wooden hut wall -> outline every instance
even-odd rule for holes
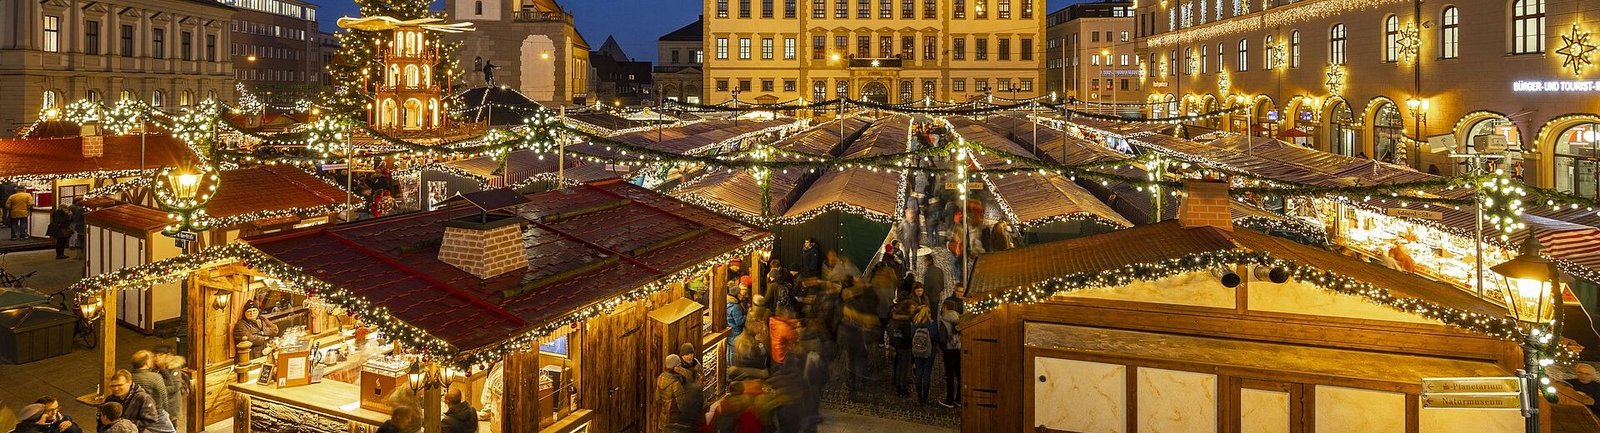
[[[878,249],[891,231],[892,225],[873,221],[858,215],[837,211],[829,211],[801,224],[784,226],[777,228],[774,255],[780,259],[786,268],[791,268],[798,260],[805,239],[814,237],[821,251],[838,250],[858,267],[864,267],[876,254]]]
[[[594,318],[586,322],[586,330],[580,343],[584,352],[597,355],[583,358],[580,363],[583,380],[579,384],[580,406],[594,411],[596,415],[591,425],[592,432],[646,431],[645,407],[649,396],[648,380],[645,376],[644,356],[646,333],[645,327],[648,308],[644,302],[629,302],[620,306],[611,314]]]

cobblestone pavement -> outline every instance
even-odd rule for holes
[[[952,428],[943,428],[933,427],[923,424],[900,421],[842,412],[836,410],[824,409],[822,414],[826,420],[818,426],[817,433],[907,432],[928,433],[955,433],[959,430]]]
[[[946,408],[937,404],[945,395],[942,359],[935,362],[930,391],[930,404],[925,406],[919,405],[916,400],[914,386],[908,386],[911,391],[910,396],[902,397],[897,395],[892,384],[892,358],[886,358],[883,350],[875,349],[872,355],[873,367],[870,371],[879,372],[878,377],[871,379],[852,399],[848,394],[845,379],[846,371],[842,360],[836,360],[831,366],[831,379],[824,393],[822,405],[824,411],[910,423],[947,429],[954,431],[960,429],[960,413],[958,408]]]

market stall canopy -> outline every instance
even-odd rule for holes
[[[442,165],[454,169],[478,179],[488,187],[502,187],[518,184],[528,179],[541,178],[553,179],[556,172],[561,171],[555,156],[529,149],[524,149],[511,152],[505,155],[505,169],[497,173],[501,166],[500,158],[493,156],[483,156],[441,163]],[[568,156],[564,172],[566,179],[576,182],[586,182],[621,177],[629,177],[635,170],[630,167],[591,162]]]
[[[545,108],[516,89],[503,86],[478,87],[465,90],[458,95],[463,106],[452,111],[460,112],[469,120],[476,122],[487,121],[490,126],[511,125],[520,125],[535,110]]]
[[[696,154],[715,151],[710,147],[738,137],[764,132],[772,129],[796,125],[800,120],[788,118],[780,118],[769,120],[710,120],[673,127],[664,127],[660,129],[649,129],[631,132],[610,137],[610,139],[630,144],[676,154]]]
[[[22,138],[0,139],[0,180],[36,177],[71,178],[98,177],[124,177],[133,175],[126,172],[141,169],[141,137],[137,135],[120,136],[104,135],[104,147],[98,155],[84,149],[84,137],[43,138],[39,139]],[[152,169],[179,165],[185,158],[194,158],[195,154],[184,143],[165,133],[152,133],[145,137],[142,168]]]
[[[771,237],[762,229],[618,180],[587,183],[572,189],[527,195],[530,203],[517,207],[514,214],[525,220],[521,230],[528,266],[484,279],[438,259],[446,221],[480,213],[476,207],[462,204],[435,211],[414,213],[335,226],[321,226],[245,239],[250,246],[321,281],[343,289],[464,353],[484,349],[568,318],[580,310],[616,298],[723,255],[752,247]]]
[[[984,175],[986,181],[993,189],[992,193],[1012,222],[1022,227],[1027,227],[1059,220],[1079,218],[1096,221],[1115,227],[1129,227],[1132,223],[1064,176],[1052,173],[1042,174],[1027,172],[1004,175]],[[965,117],[946,117],[957,137],[1018,155],[1030,155],[1029,150],[1005,137],[1005,132],[993,129],[987,123]],[[984,170],[989,170],[1026,167],[1022,162],[1006,160],[994,154],[978,153],[974,155],[975,163]]]
[[[813,215],[824,210],[830,205],[855,207],[857,211],[886,221],[898,219],[899,203],[904,183],[904,175],[898,171],[869,169],[857,167],[826,171],[801,193],[783,213],[783,218],[790,220],[803,220],[808,215]],[[846,160],[898,153],[908,150],[910,118],[902,116],[895,116],[875,122],[851,142],[841,156]]]
[[[1126,159],[1126,155],[1089,140],[1066,134],[1056,128],[1030,120],[1023,115],[1008,114],[987,117],[982,120],[993,129],[1007,131],[1007,138],[1033,151],[1039,159],[1055,163],[1072,165]]]
[[[1463,311],[1499,317],[1505,315],[1505,309],[1447,284],[1280,238],[1247,230],[1226,231],[1210,226],[1186,228],[1176,219],[1164,222],[1104,233],[1087,237],[1039,244],[990,253],[980,257],[973,271],[971,290],[979,298],[1003,291],[1024,289],[1057,278],[1113,271],[1138,264],[1162,262],[1196,254],[1231,251],[1262,252],[1276,258],[1338,274],[1385,290],[1397,297],[1417,299]]]
[[[1161,123],[1126,122],[1121,122],[1076,116],[1068,116],[1063,118],[1059,115],[1052,115],[1052,117],[1064,120],[1069,127],[1087,128],[1097,133],[1108,133],[1128,137],[1150,134],[1157,134],[1173,130],[1176,125]]]
[[[608,135],[616,131],[648,126],[654,123],[675,121],[677,119],[665,118],[656,122],[633,118],[606,111],[587,109],[576,112],[569,110],[563,120],[570,123],[576,122],[583,126],[587,126],[596,130],[604,132]]]
[[[313,216],[338,212],[346,202],[346,190],[293,165],[265,165],[247,168],[220,171],[217,191],[205,207],[207,218],[213,221],[222,221],[225,226],[287,216]],[[138,204],[122,204],[85,213],[86,221],[93,224],[136,231],[152,230],[171,223],[165,212]],[[354,200],[358,206],[362,198],[355,197]]]

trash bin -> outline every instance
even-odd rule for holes
[[[21,364],[66,354],[72,351],[74,331],[76,317],[49,308],[33,306],[0,311],[0,357],[14,364]]]

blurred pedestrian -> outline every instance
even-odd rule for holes
[[[908,384],[912,359],[911,355],[913,331],[911,321],[916,310],[915,306],[921,303],[912,299],[911,292],[901,291],[898,296],[888,326],[888,334],[889,343],[894,352],[893,383],[897,395],[904,397],[910,395]]]
[[[960,406],[961,351],[962,347],[961,335],[956,326],[960,316],[965,310],[965,286],[957,282],[953,287],[951,296],[945,299],[941,307],[940,320],[941,338],[944,342],[942,348],[946,394],[945,399],[939,403],[948,408]]]
[[[477,433],[479,429],[477,412],[466,400],[461,388],[453,387],[445,395],[445,402],[448,407],[441,421],[441,429],[443,433]]]
[[[675,354],[670,354],[665,357],[662,371],[656,378],[656,409],[658,431],[666,433],[677,433],[688,431],[678,423],[686,380],[680,373],[681,357]]]
[[[918,405],[930,405],[929,397],[934,359],[936,349],[935,335],[938,326],[932,316],[931,308],[926,305],[917,305],[912,321],[913,331],[911,347],[911,355],[914,360],[915,368],[915,382]]]
[[[390,419],[379,426],[377,433],[415,433],[421,430],[420,414],[420,409],[413,406],[405,405],[394,406]]]
[[[34,198],[25,188],[19,188],[6,199],[6,210],[10,219],[11,239],[16,240],[30,238],[27,221],[31,213],[31,207]]]

